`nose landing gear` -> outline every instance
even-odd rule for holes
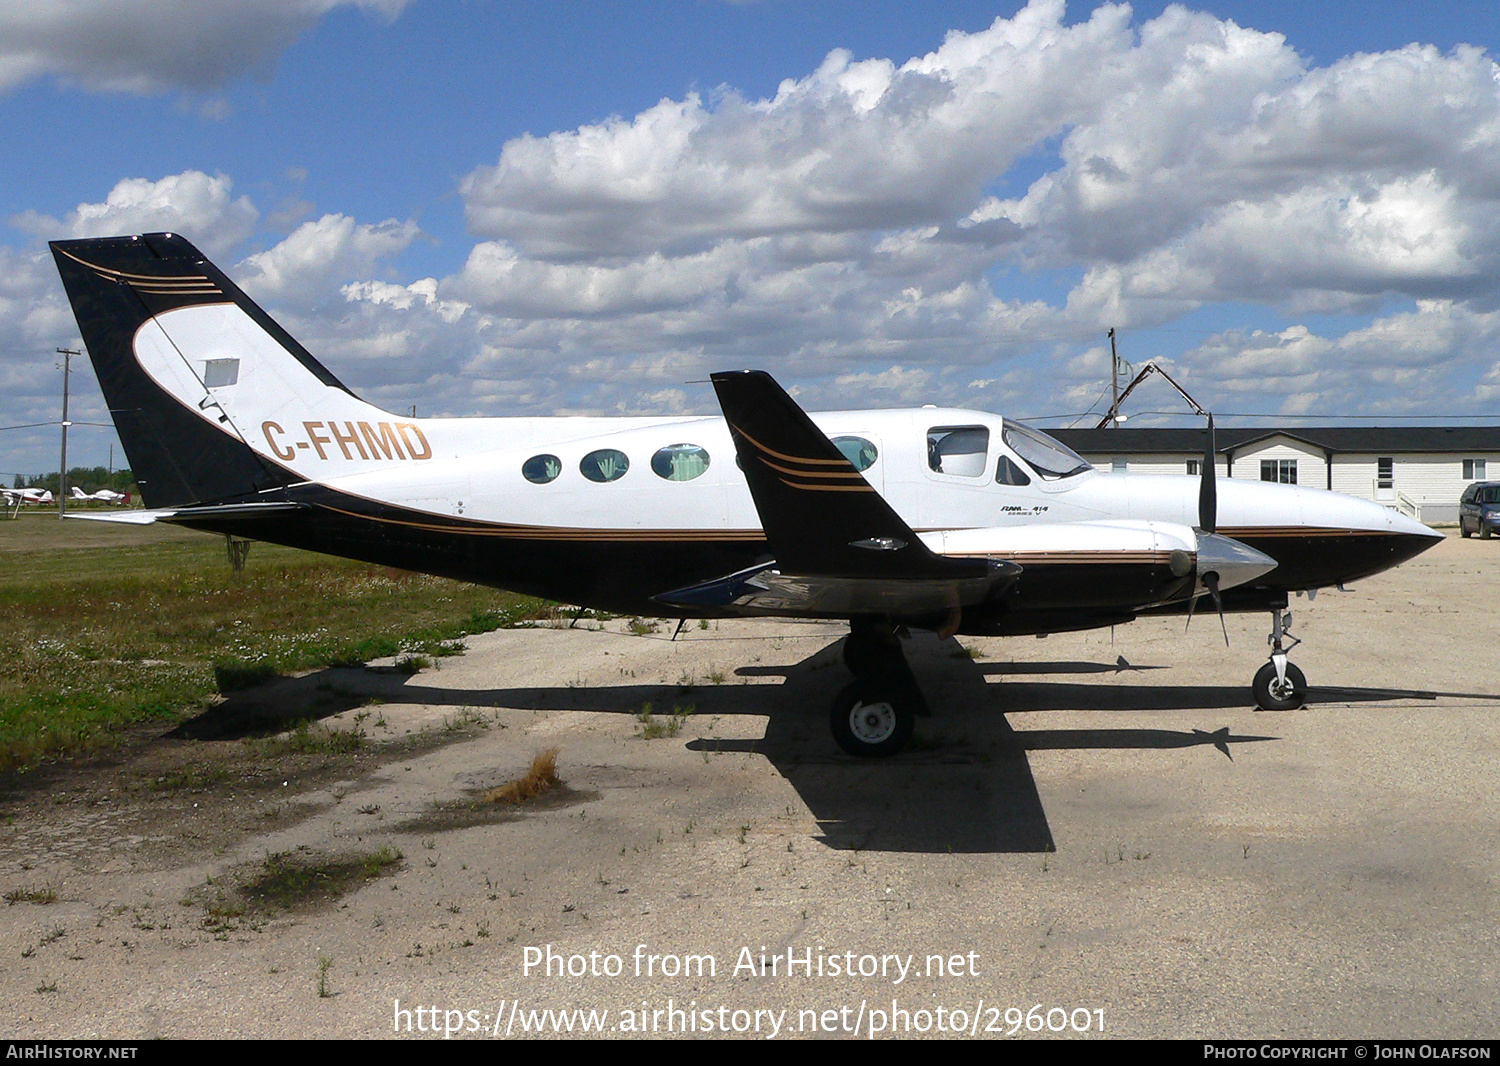
[[[1267,641],[1271,647],[1270,660],[1256,673],[1252,685],[1257,705],[1260,709],[1282,711],[1300,708],[1304,704],[1307,688],[1305,676],[1300,669],[1288,661],[1288,652],[1302,641],[1291,634],[1292,615],[1279,607],[1272,610],[1272,631]],[[1284,643],[1283,638],[1291,642]]]

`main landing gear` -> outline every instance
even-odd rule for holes
[[[1267,641],[1271,647],[1270,660],[1256,673],[1252,685],[1257,705],[1264,710],[1294,710],[1304,705],[1307,689],[1306,678],[1300,669],[1288,661],[1288,652],[1301,641],[1291,634],[1292,615],[1279,607],[1272,609],[1272,631]],[[1283,638],[1287,638],[1291,643],[1284,643]]]
[[[844,662],[857,678],[834,698],[830,714],[830,725],[835,741],[844,752],[861,757],[891,756],[905,747],[913,734],[916,716],[929,716],[931,712],[901,648],[895,626],[882,620],[858,618],[851,621],[851,629],[843,650]]]

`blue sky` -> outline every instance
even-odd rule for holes
[[[1500,107],[1494,74],[1497,6],[1309,3],[1138,4],[801,2],[535,3],[309,0],[85,0],[0,13],[0,426],[57,418],[59,380],[51,350],[78,340],[43,245],[51,237],[176,228],[205,249],[356,390],[387,406],[448,414],[712,410],[712,396],[690,382],[717,368],[766,366],[812,407],[953,403],[1030,415],[1083,412],[1108,380],[1104,331],[1116,325],[1127,359],[1160,358],[1208,407],[1269,415],[1485,416],[1500,402],[1496,263],[1500,253]],[[56,430],[0,432],[0,473],[55,468]],[[112,433],[78,429],[69,458],[103,462]],[[105,421],[87,370],[75,382],[77,419]]]

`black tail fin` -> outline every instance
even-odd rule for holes
[[[935,555],[779,385],[764,371],[712,373],[712,379],[770,547],[782,571],[858,578],[931,579],[951,580],[989,576],[994,570],[985,560],[947,558]]]
[[[164,312],[201,304],[235,304],[323,383],[343,390],[343,386],[185,239],[172,233],[52,242],[52,251],[109,409],[145,503],[151,508],[242,500],[302,480],[253,451],[221,414],[217,420],[187,407],[146,373],[136,356],[135,339],[142,326]]]

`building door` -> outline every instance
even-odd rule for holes
[[[1375,498],[1377,502],[1394,502],[1396,498],[1396,491],[1394,485],[1394,461],[1392,457],[1379,457],[1377,461],[1377,474],[1375,482]]]

